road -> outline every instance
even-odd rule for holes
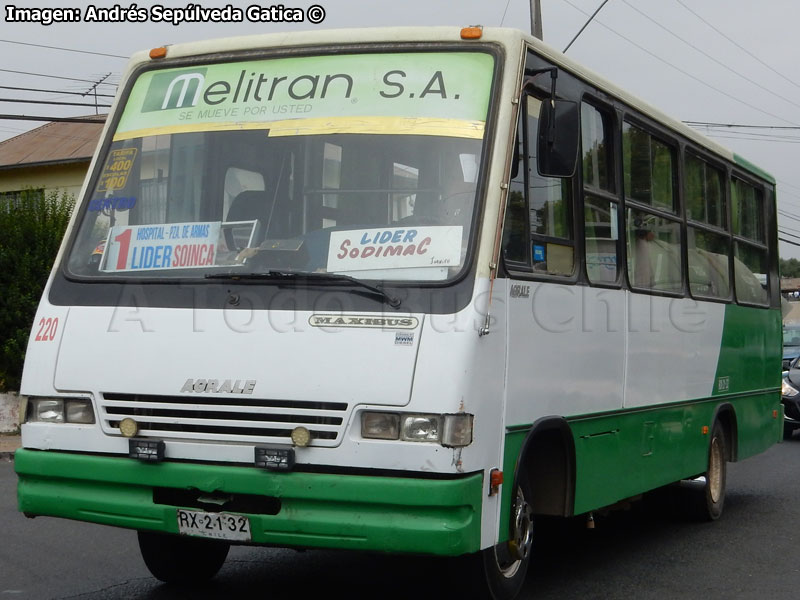
[[[795,600],[800,593],[800,533],[800,439],[796,437],[759,456],[729,466],[725,514],[715,523],[693,523],[674,513],[670,504],[635,506],[633,510],[597,517],[593,531],[576,520],[545,524],[538,537],[535,562],[522,597],[541,600],[590,599],[616,600],[745,599]],[[149,600],[265,597],[272,600],[330,596],[358,599],[391,598],[443,600],[462,597],[453,591],[451,577],[458,577],[460,563],[415,557],[394,557],[350,552],[306,551],[242,547],[233,548],[221,572],[210,585],[184,591],[162,585],[150,576],[139,556],[134,532],[49,518],[27,519],[16,511],[14,463],[0,461],[0,600],[13,599],[144,599]]]

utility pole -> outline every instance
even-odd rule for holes
[[[540,0],[530,0],[531,11],[530,9],[531,17],[531,32],[533,36],[543,41],[541,10]]]

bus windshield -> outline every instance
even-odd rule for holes
[[[222,273],[237,275],[283,271],[345,274],[366,280],[439,281],[455,277],[464,269],[475,214],[478,183],[494,64],[490,54],[428,52],[284,58],[147,71],[137,77],[104,159],[99,162],[67,263],[71,275],[111,278],[199,278]]]

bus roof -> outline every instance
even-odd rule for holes
[[[277,47],[288,48],[299,48],[326,45],[387,44],[409,42],[462,42],[460,34],[462,28],[454,26],[437,26],[433,27],[414,27],[327,29],[263,34],[207,40],[169,45],[167,58],[176,58]],[[522,51],[523,45],[527,43],[543,56],[562,68],[685,137],[702,147],[734,163],[758,177],[774,185],[776,180],[768,173],[747,160],[641,99],[628,92],[549,45],[517,29],[492,27],[485,27],[480,42],[496,42],[505,47],[511,56]],[[152,61],[147,50],[132,55],[122,87],[134,68]]]

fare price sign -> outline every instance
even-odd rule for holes
[[[391,228],[369,229],[331,232],[327,268],[327,272],[340,272],[385,269],[431,267],[456,267],[460,265],[463,230],[463,226],[429,226],[412,228]]]
[[[111,228],[101,262],[101,271],[108,272],[159,270],[214,266],[216,259],[220,228],[220,222],[195,222],[134,226],[116,226]]]
[[[97,191],[107,191],[120,190],[125,188],[134,165],[137,153],[137,148],[124,148],[111,151],[100,177],[97,186]]]

